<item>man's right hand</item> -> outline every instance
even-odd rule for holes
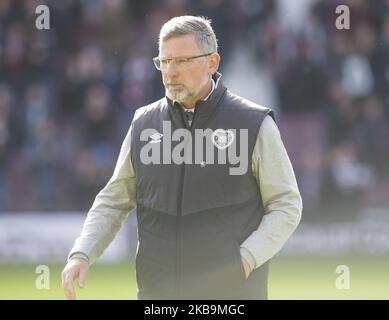
[[[75,291],[73,285],[73,281],[78,278],[78,284],[80,288],[84,288],[86,279],[88,273],[89,267],[89,263],[87,260],[80,258],[72,258],[67,264],[62,272],[62,287],[64,291],[67,298],[71,300],[75,300],[76,296]]]

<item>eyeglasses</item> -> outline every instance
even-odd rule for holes
[[[214,53],[212,52],[213,53],[209,53],[196,56],[188,57],[184,57],[165,59],[159,59],[159,57],[154,57],[153,60],[155,67],[159,70],[163,70],[167,68],[170,63],[174,61],[175,65],[178,67],[183,67],[188,64],[193,60],[201,57],[205,57],[210,55]]]

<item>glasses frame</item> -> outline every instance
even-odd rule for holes
[[[170,63],[175,60],[182,60],[182,62],[186,63],[190,62],[195,59],[212,55],[215,52],[210,52],[212,53],[208,53],[195,56],[187,57],[180,57],[164,59],[160,60],[159,57],[154,57],[153,60],[154,66],[155,66],[157,70],[162,70],[166,68],[167,67],[161,68],[161,62],[165,62]]]

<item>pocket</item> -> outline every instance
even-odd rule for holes
[[[144,289],[144,284],[142,272],[144,269],[141,256],[138,253],[135,258],[135,270],[137,285],[139,291],[143,291]]]
[[[170,259],[169,255],[165,254],[165,259],[163,259],[163,253],[166,253],[166,248],[160,245],[164,242],[155,240],[151,235],[143,235],[142,239],[140,242],[135,260],[136,270],[136,277],[139,291],[143,293],[159,293],[170,294],[174,287],[174,283],[175,279],[173,263]],[[159,248],[159,254],[154,254]],[[156,247],[158,243],[161,247]]]
[[[190,250],[185,249],[186,254],[181,261],[183,262],[182,269],[183,273],[182,282],[182,286],[187,294],[188,299],[196,298],[197,299],[235,299],[239,297],[244,293],[246,285],[243,267],[240,256],[239,246],[230,234],[219,234],[193,243],[191,242]]]

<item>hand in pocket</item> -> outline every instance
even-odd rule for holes
[[[242,262],[244,271],[245,273],[246,279],[247,279],[250,273],[250,267],[246,260],[242,257],[241,258]]]

